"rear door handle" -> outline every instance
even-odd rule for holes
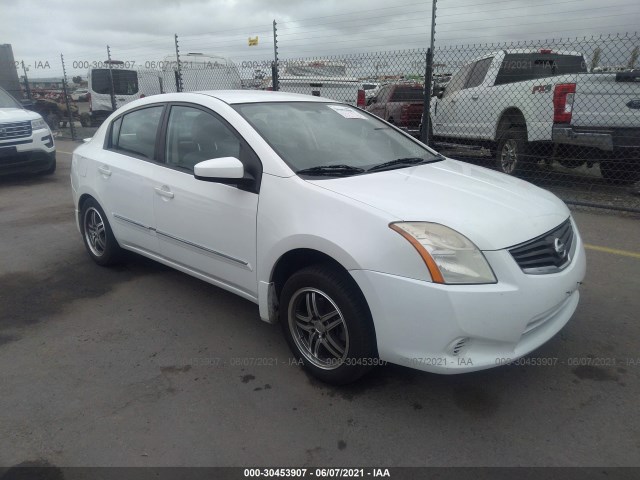
[[[155,187],[155,189],[156,193],[163,197],[170,199],[174,198],[174,194],[169,189],[169,187],[165,186],[161,186],[163,187]]]
[[[478,100],[479,98],[479,96],[478,95],[474,95],[470,98],[472,98],[472,100]]]
[[[103,165],[98,167],[99,172],[107,177],[111,176],[112,172],[110,170],[108,166]]]

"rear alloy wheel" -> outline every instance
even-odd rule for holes
[[[368,308],[362,294],[353,280],[338,270],[322,265],[315,265],[301,270],[291,276],[284,286],[281,296],[280,319],[285,336],[293,353],[307,371],[324,382],[335,384],[344,384],[352,382],[360,378],[378,363],[373,326]]]
[[[81,230],[84,243],[88,253],[95,262],[103,267],[117,263],[121,255],[122,251],[113,234],[110,226],[102,209],[94,199],[89,199],[84,202],[81,212]]]
[[[499,171],[506,174],[515,176],[524,172],[527,165],[527,144],[525,131],[520,128],[510,128],[503,133],[499,141],[496,156],[496,165]]]

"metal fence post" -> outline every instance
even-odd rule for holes
[[[432,15],[431,22],[430,45],[426,55],[425,75],[424,90],[425,94],[423,114],[420,136],[421,140],[429,146],[431,139],[429,134],[431,121],[430,114],[430,109],[433,84],[433,59],[435,35],[436,17],[436,0],[432,0]]]
[[[24,75],[24,84],[27,97],[28,100],[32,100],[32,97],[26,69],[24,62],[25,61],[21,61],[21,63]]]
[[[110,95],[112,107],[112,111],[116,111],[117,107],[115,96],[115,91],[113,77],[111,58],[109,45],[107,45],[107,54],[109,67],[110,89]]]
[[[273,30],[274,52],[274,60],[272,64],[272,88],[275,92],[279,90],[279,70],[278,58],[277,35],[277,26],[275,18],[273,21]]]
[[[63,73],[63,91],[69,122],[70,131],[72,140],[76,140],[76,136],[74,123],[73,116],[71,109],[67,87],[67,80],[66,71],[63,54],[61,54],[61,58]]]
[[[176,55],[177,64],[177,68],[175,71],[176,88],[177,92],[183,92],[183,84],[181,68],[181,64],[179,50],[178,37],[177,32],[174,36]]]
[[[432,52],[430,47],[426,54],[425,78],[424,91],[424,102],[420,136],[421,141],[429,146],[431,139],[429,134],[431,118],[430,117],[430,110],[432,86],[433,81],[432,78]]]

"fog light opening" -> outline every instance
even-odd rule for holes
[[[468,345],[471,340],[467,337],[462,337],[454,340],[450,345],[449,350],[452,356],[456,357],[460,356]]]

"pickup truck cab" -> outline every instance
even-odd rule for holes
[[[410,134],[416,136],[419,134],[422,115],[424,107],[424,89],[422,85],[418,84],[414,84],[398,83],[399,84],[389,84],[381,87],[377,95],[370,99],[366,110],[382,119],[391,123]]]
[[[481,146],[489,149],[495,156],[498,169],[506,174],[518,174],[529,168],[528,164],[543,158],[549,163],[555,159],[566,167],[572,168],[587,163],[589,167],[598,162],[603,178],[614,181],[636,181],[640,176],[638,153],[640,147],[640,72],[604,73],[588,73],[583,55],[577,52],[518,49],[492,53],[467,64],[454,74],[446,87],[436,92],[437,100],[431,105],[432,132],[435,142]]]
[[[51,174],[55,172],[56,166],[55,146],[53,136],[47,124],[40,114],[25,109],[21,104],[4,89],[0,88],[0,174],[9,174],[25,172]]]

